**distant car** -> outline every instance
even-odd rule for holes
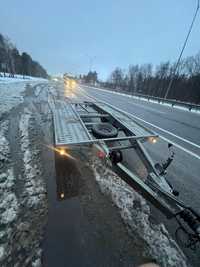
[[[65,74],[63,76],[65,87],[72,90],[75,89],[75,88],[77,84],[75,77],[73,75]]]

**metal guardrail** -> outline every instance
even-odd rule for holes
[[[199,111],[200,113],[200,104],[196,104],[192,103],[184,102],[173,99],[166,99],[158,97],[146,95],[141,94],[137,93],[132,93],[132,94],[124,92],[125,91],[118,91],[120,90],[113,91],[112,89],[108,88],[104,88],[96,86],[91,86],[99,89],[107,90],[107,91],[120,94],[125,95],[136,97],[140,99],[142,99],[146,100],[150,102],[151,101],[156,101],[157,103],[164,104],[169,104],[173,107],[182,107],[187,109],[190,111]],[[86,85],[89,86],[91,85]]]
[[[200,105],[186,102],[184,102],[172,99],[166,99],[158,97],[151,96],[139,94],[133,94],[133,96],[135,96],[139,98],[144,98],[148,100],[149,101],[153,100],[159,102],[157,103],[161,103],[165,104],[163,103],[169,104],[173,107],[174,106],[178,106],[186,108],[190,111],[193,110],[200,111]]]

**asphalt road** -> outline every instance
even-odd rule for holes
[[[158,104],[148,102],[119,95],[88,87],[82,86],[82,89],[91,96],[108,103],[134,116],[137,121],[158,133],[161,138],[156,145],[147,145],[147,150],[155,161],[161,161],[165,160],[168,154],[167,146],[167,142],[172,142],[175,146],[175,153],[176,151],[175,159],[168,171],[168,178],[170,181],[180,193],[180,199],[200,212],[200,198],[199,194],[200,184],[200,115],[198,114]]]
[[[84,87],[87,93],[91,95],[109,103],[137,117],[142,120],[146,121],[149,128],[154,130],[163,136],[178,144],[184,148],[196,154],[200,157],[200,115],[195,113],[182,110],[175,108],[154,103],[131,98],[124,96],[92,88]]]

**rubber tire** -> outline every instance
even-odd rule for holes
[[[93,133],[95,137],[100,138],[112,138],[117,137],[118,133],[118,132],[117,128],[116,128],[109,123],[101,123],[97,124],[94,124],[92,128],[92,133]]]

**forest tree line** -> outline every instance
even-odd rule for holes
[[[172,78],[173,80],[172,85],[167,98],[172,99],[200,104],[200,52],[194,56],[187,57],[181,61],[176,72],[175,69],[176,63],[164,62],[160,64],[155,67],[151,64],[135,65],[130,65],[127,71],[119,67],[115,68],[109,77],[106,83],[102,83],[103,86],[116,90],[122,90],[130,94],[134,93],[138,93],[146,95],[159,97],[163,98],[164,97],[170,82]]]
[[[79,78],[81,80],[85,83],[88,83],[94,85],[98,82],[98,75],[96,71],[89,71],[87,75],[80,75]]]
[[[9,76],[14,77],[15,74],[20,74],[24,76],[30,76],[47,78],[49,76],[48,75],[45,69],[36,61],[34,61],[28,53],[24,52],[20,54],[18,50],[9,39],[0,34],[0,69],[1,75],[6,75],[6,73],[9,73]]]

